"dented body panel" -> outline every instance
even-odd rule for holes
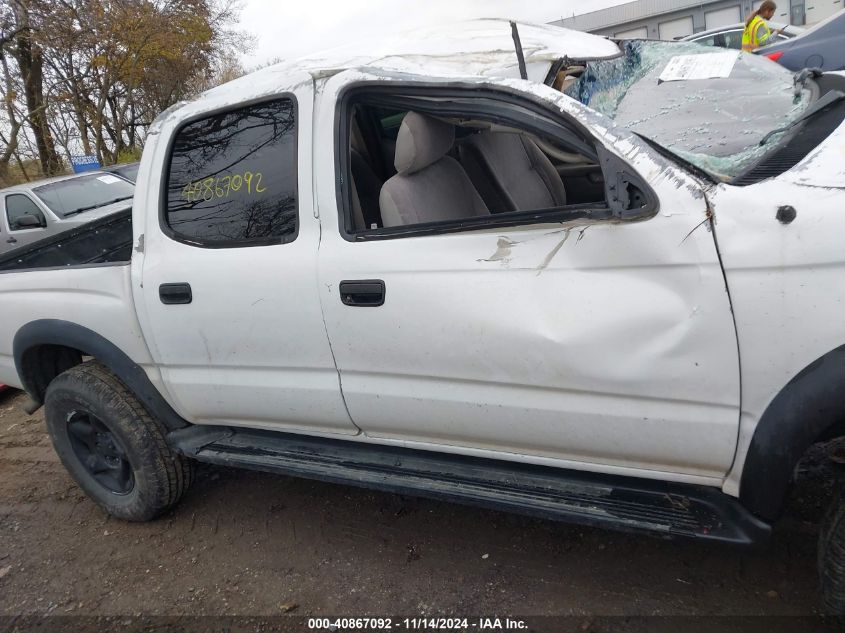
[[[845,228],[842,188],[845,182],[840,176],[838,188],[792,184],[787,181],[803,178],[815,179],[833,176],[833,169],[815,176],[808,165],[800,165],[782,177],[743,188],[720,184],[710,195],[715,216],[718,241],[735,313],[742,364],[742,410],[737,459],[725,486],[727,492],[737,494],[747,451],[760,421],[768,406],[793,378],[827,353],[845,344],[841,323],[845,313],[845,267],[840,238]],[[790,222],[779,221],[776,217],[781,206],[792,206],[796,217]],[[805,159],[808,164],[820,161],[840,169],[843,163],[824,159],[818,154]]]
[[[244,89],[274,91],[278,78],[305,71],[316,78],[326,77],[351,68],[377,68],[392,72],[440,77],[519,77],[519,69],[509,21],[501,19],[481,19],[422,28],[380,36],[268,67],[209,91],[206,95],[215,97],[227,95],[240,99]],[[519,23],[519,35],[529,78],[532,82],[542,82],[552,62],[565,57],[571,60],[608,59],[619,55],[620,51],[616,44],[603,37],[547,25]]]
[[[733,460],[738,423],[739,383],[736,342],[725,285],[712,236],[705,226],[707,207],[699,185],[648,148],[642,141],[624,132],[591,128],[608,149],[624,157],[650,183],[661,202],[656,216],[634,223],[588,221],[354,243],[341,238],[333,179],[319,179],[316,186],[323,234],[319,260],[323,309],[350,416],[365,433],[374,437],[554,458],[587,469],[625,468],[630,472],[655,472],[667,477],[723,477]],[[341,90],[356,83],[378,81],[400,87],[414,84],[408,77],[350,72],[328,80],[318,109],[316,145],[330,145]],[[337,279],[384,279],[389,299],[376,311],[350,310],[338,300]],[[551,89],[517,79],[478,86],[511,89],[577,117],[587,109]],[[318,173],[334,170],[333,156],[316,155]]]
[[[702,180],[664,157],[643,140],[587,106],[542,83],[555,60],[607,59],[619,54],[618,46],[604,38],[543,26],[519,25],[529,80],[521,79],[508,21],[484,20],[445,29],[429,29],[270,67],[167,109],[151,127],[140,168],[133,208],[133,248],[130,267],[73,268],[1,275],[0,382],[21,386],[12,350],[15,333],[33,319],[67,318],[107,338],[142,368],[169,406],[186,422],[289,432],[612,474],[707,485],[738,497],[745,460],[767,407],[802,369],[845,342],[840,334],[845,261],[841,249],[845,132],[840,128],[792,170],[756,185],[737,187]],[[365,85],[478,88],[518,97],[565,119],[647,184],[658,200],[653,214],[630,221],[580,220],[366,241],[345,240],[340,221],[342,179],[336,149],[339,104],[347,87]],[[180,125],[211,113],[278,96],[296,98],[298,236],[290,243],[250,248],[201,248],[171,239],[161,228],[160,209],[171,141]],[[387,299],[376,311],[348,307],[338,294],[341,280],[384,281]],[[194,290],[193,303],[173,308],[160,302],[161,284],[188,281]],[[788,225],[775,218],[780,206],[793,206],[797,217]]]

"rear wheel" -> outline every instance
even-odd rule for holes
[[[841,494],[834,500],[822,526],[819,538],[819,548],[818,552],[821,589],[824,603],[827,610],[833,614],[845,617],[845,497]]]
[[[171,450],[165,439],[166,429],[162,423],[152,418],[135,396],[115,375],[97,361],[88,361],[66,371],[53,380],[46,391],[45,406],[47,427],[57,454],[73,478],[86,494],[109,514],[131,521],[145,521],[154,518],[177,503],[193,479],[193,462]]]

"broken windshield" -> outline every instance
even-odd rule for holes
[[[785,133],[775,134],[760,144],[772,131],[786,127],[803,114],[814,98],[805,86],[795,87],[792,73],[767,58],[736,51],[713,52],[712,48],[693,43],[645,41],[627,41],[622,46],[625,55],[615,59],[591,62],[577,80],[565,89],[565,93],[612,119],[618,124],[654,141],[696,166],[719,178],[729,179],[739,175],[777,145]]]

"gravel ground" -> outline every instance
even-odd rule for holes
[[[691,542],[673,542],[577,527],[467,507],[267,474],[201,466],[196,483],[177,509],[151,524],[130,524],[109,518],[82,494],[59,463],[45,430],[42,411],[30,417],[22,412],[23,394],[0,393],[0,617],[1,624],[25,622],[8,616],[78,615],[93,616],[236,616],[467,615],[572,616],[566,620],[539,620],[537,627],[563,631],[563,622],[580,631],[619,630],[655,630],[660,620],[637,620],[631,616],[812,616],[820,613],[815,562],[815,536],[828,489],[800,487],[770,546],[755,551]],[[804,469],[810,480],[828,467],[824,457]],[[766,620],[766,632],[794,619],[785,617]],[[814,630],[823,623],[816,621],[783,630]],[[707,618],[683,619],[685,633]],[[723,623],[710,630],[729,631]]]

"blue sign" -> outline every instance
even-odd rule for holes
[[[78,156],[71,156],[71,162],[73,167],[74,173],[80,173],[90,171],[99,170],[101,166],[97,159],[96,155],[80,155]]]

